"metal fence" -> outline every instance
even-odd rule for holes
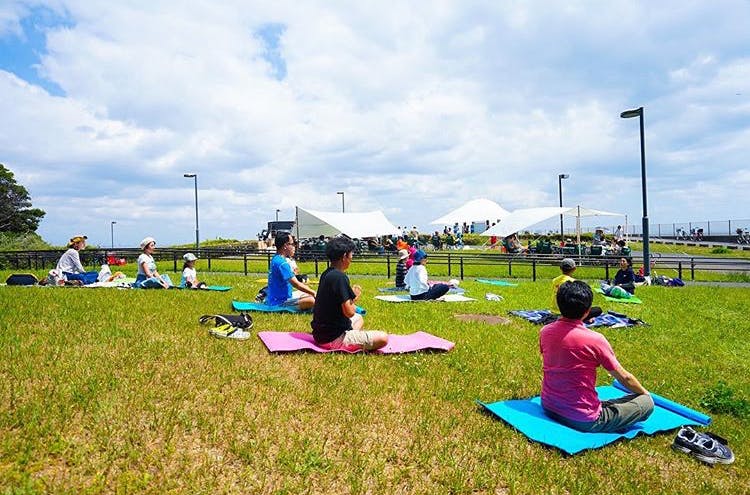
[[[466,250],[450,252],[431,252],[429,256],[432,276],[446,276],[462,279],[469,277],[486,277],[489,272],[495,277],[512,277],[536,279],[548,279],[559,274],[556,270],[563,255],[482,253]],[[652,260],[662,274],[696,281],[696,273],[705,272],[750,274],[750,260],[731,258],[718,258],[652,253]],[[211,248],[194,251],[202,261],[205,270],[238,273],[246,275],[262,273],[266,271],[275,252],[260,250]],[[46,251],[22,251],[0,252],[0,269],[16,271],[27,270],[46,270],[54,268],[63,250]],[[357,262],[351,268],[352,275],[369,275],[390,277],[394,274],[398,257],[391,254],[362,253],[356,256]],[[619,256],[603,256],[581,255],[575,257],[580,268],[582,278],[610,279],[618,268]],[[106,262],[123,258],[133,264],[141,253],[138,249],[100,250],[88,249],[80,252],[82,263],[86,266],[94,267]],[[305,269],[317,276],[329,266],[323,254],[319,252],[298,251],[298,260],[305,265]],[[165,263],[169,264],[174,272],[181,270],[183,250],[160,249],[154,256],[166,272]],[[637,269],[644,263],[641,256],[633,256],[633,264]]]
[[[733,237],[737,236],[737,230],[744,231],[750,230],[750,219],[732,219],[728,220],[704,220],[684,222],[666,223],[649,223],[649,234],[656,237],[677,238],[683,230],[688,235],[694,230],[703,229],[703,236],[726,236]],[[631,235],[642,235],[642,228],[641,217],[629,219],[627,227],[627,232]],[[581,227],[583,232],[593,232],[596,227],[605,226],[609,229],[611,233],[615,232],[618,225],[622,225],[624,230],[626,226],[622,223],[609,225],[599,223],[595,224],[587,225]],[[566,224],[565,231],[566,235],[574,235],[577,231]]]

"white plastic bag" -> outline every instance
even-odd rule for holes
[[[102,264],[97,279],[98,282],[105,282],[109,280],[109,279],[112,275],[110,268],[108,264]]]

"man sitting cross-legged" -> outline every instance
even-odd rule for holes
[[[543,374],[541,398],[542,405],[548,416],[565,425],[583,432],[611,432],[624,430],[633,424],[649,417],[653,410],[654,404],[650,395],[634,376],[620,365],[609,343],[604,336],[583,326],[583,321],[588,315],[593,298],[592,290],[586,283],[579,281],[570,281],[562,284],[557,291],[557,303],[562,315],[560,319],[542,328],[539,341],[543,364]],[[595,389],[596,381],[596,370],[600,365],[632,393],[621,398],[601,402]]]
[[[363,331],[364,322],[362,316],[356,313],[356,301],[360,298],[361,288],[357,285],[351,287],[346,271],[351,264],[355,245],[348,237],[336,237],[330,241],[326,247],[326,254],[331,266],[321,274],[311,325],[313,337],[317,345],[326,349],[364,350],[374,350],[384,347],[388,341],[387,333],[380,331]]]

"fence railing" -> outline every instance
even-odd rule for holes
[[[685,231],[688,235],[693,230],[703,229],[703,236],[728,236],[733,237],[737,235],[737,230],[740,229],[741,231],[750,230],[750,219],[731,219],[727,220],[708,220],[668,223],[649,223],[649,235],[660,237],[678,237],[681,231]],[[582,232],[593,232],[596,227],[605,226],[610,229],[610,233],[614,233],[618,225],[622,225],[623,229],[627,228],[627,233],[634,235],[642,235],[642,229],[641,218],[631,218],[627,226],[622,223],[619,223],[611,225],[599,223],[590,225],[581,226]],[[566,225],[564,230],[567,237],[575,235],[576,229]]]
[[[511,277],[537,279],[549,279],[559,274],[559,264],[563,255],[480,253],[469,251],[454,251],[450,252],[433,252],[429,253],[430,271],[433,276],[445,276],[462,279],[469,277]],[[734,258],[714,258],[694,256],[664,255],[652,252],[652,262],[656,263],[656,270],[669,270],[670,275],[696,281],[696,272],[705,272],[750,274],[750,260]],[[199,257],[204,271],[241,273],[247,275],[267,272],[274,252],[264,250],[226,249],[211,248],[194,251]],[[45,251],[22,251],[0,252],[0,269],[17,271],[24,270],[46,270],[54,268],[63,250]],[[393,276],[399,258],[393,254],[362,253],[356,256],[356,261],[349,270],[354,275]],[[610,279],[619,266],[619,256],[580,255],[574,256],[579,267],[578,275],[582,278]],[[123,258],[133,264],[141,253],[138,249],[96,250],[87,249],[79,253],[84,266],[95,267],[106,262]],[[328,267],[328,262],[320,251],[299,251],[297,258],[306,271],[317,276]],[[171,268],[175,272],[181,271],[183,250],[160,249],[154,256],[164,272]],[[632,258],[636,271],[643,263],[642,257],[638,256]]]

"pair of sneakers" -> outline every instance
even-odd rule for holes
[[[688,426],[680,429],[671,446],[676,450],[693,456],[697,459],[708,464],[730,464],[734,462],[734,455],[731,449],[727,445],[728,442],[723,438],[708,432],[697,432]]]
[[[237,327],[234,327],[228,324],[223,324],[209,329],[209,334],[217,338],[223,338],[239,340],[246,340],[250,338],[251,334],[249,332]]]

